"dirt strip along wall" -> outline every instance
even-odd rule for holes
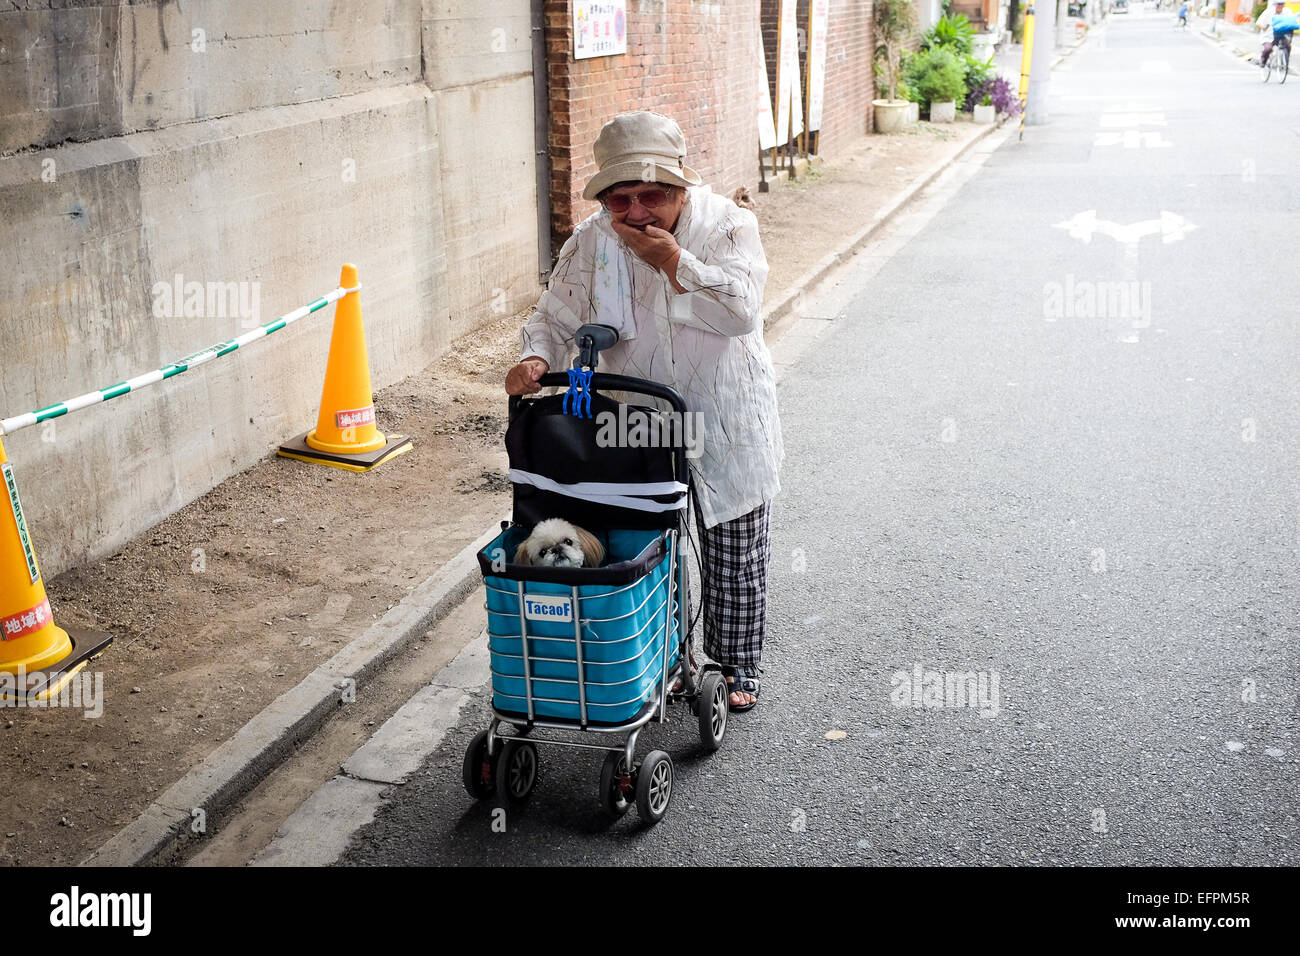
[[[338,0],[45,3],[19,1],[0,12],[0,261],[0,416],[12,416],[140,374],[273,319],[336,286],[343,262],[359,266],[373,384],[377,389],[418,371],[438,357],[453,337],[534,300],[539,291],[530,6],[528,0]],[[99,558],[315,423],[333,315],[332,307],[214,363],[141,391],[6,438],[45,574]]]

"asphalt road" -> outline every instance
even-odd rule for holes
[[[1296,169],[1300,79],[1279,88],[1163,16],[1117,17],[1052,78],[1051,122],[1003,145],[930,224],[893,254],[787,375],[779,394],[789,453],[774,516],[771,618],[760,707],[734,719],[724,749],[710,759],[697,754],[692,720],[652,730],[648,740],[673,754],[679,772],[672,807],[661,825],[645,830],[633,814],[609,826],[596,808],[597,758],[543,750],[543,778],[530,804],[494,833],[490,805],[471,802],[459,783],[463,746],[488,720],[481,699],[418,775],[352,843],[345,864],[1297,864],[1297,539],[1297,370]],[[985,680],[983,707],[926,692],[926,673],[974,673]],[[914,708],[910,680],[923,674]]]

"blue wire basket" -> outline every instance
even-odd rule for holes
[[[499,713],[516,715],[525,720],[536,717],[580,724],[618,724],[632,719],[653,696],[665,670],[676,666],[680,642],[677,594],[670,576],[672,534],[658,530],[613,530],[602,536],[608,561],[599,568],[559,569],[508,564],[529,530],[512,525],[478,553],[487,591],[488,628],[494,707]]]

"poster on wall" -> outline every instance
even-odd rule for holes
[[[621,54],[625,54],[627,50],[626,0],[573,0],[572,9],[575,60]]]
[[[792,91],[798,80],[798,37],[796,7],[796,0],[781,0],[778,20],[776,135],[777,145],[784,145],[792,135],[791,125]],[[797,135],[798,129],[792,134]]]
[[[756,95],[756,113],[758,126],[760,150],[769,150],[777,145],[776,136],[763,40],[760,28],[758,39],[758,67]]]
[[[811,131],[819,130],[822,124],[829,4],[830,0],[810,0],[809,12],[807,56],[808,92],[807,128]]]

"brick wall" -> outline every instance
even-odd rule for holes
[[[675,118],[687,139],[687,161],[715,191],[729,194],[738,186],[757,182],[757,135],[752,102],[759,26],[757,4],[742,2],[700,2],[696,0],[631,0],[627,6],[628,37],[627,54],[574,61],[570,0],[546,0],[546,31],[551,113],[549,135],[552,165],[552,227],[557,245],[572,232],[573,225],[598,209],[598,203],[580,198],[583,187],[596,170],[591,148],[602,125],[619,112],[647,108]]]
[[[552,230],[558,246],[577,223],[599,207],[581,199],[582,188],[596,170],[591,148],[602,124],[618,112],[649,108],[676,118],[687,137],[688,161],[716,191],[729,194],[739,185],[753,185],[758,179],[757,134],[753,103],[758,38],[762,29],[771,84],[775,83],[777,0],[706,2],[699,0],[628,0],[628,54],[574,61],[570,0],[546,0],[546,28],[551,114],[549,136],[552,161]],[[871,101],[874,97],[872,6],[871,0],[831,0],[823,117],[819,153],[831,157],[871,130]],[[806,28],[809,0],[799,0],[798,20]],[[806,65],[801,56],[801,76],[806,77]]]

